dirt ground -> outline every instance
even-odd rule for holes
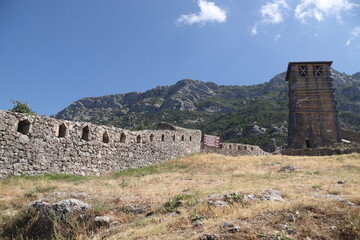
[[[69,175],[51,175],[14,177],[0,181],[0,238],[9,239],[37,239],[37,236],[29,232],[30,226],[40,214],[29,213],[28,205],[31,201],[42,199],[50,204],[70,197],[79,199],[93,206],[86,214],[93,216],[108,216],[112,220],[105,226],[97,227],[70,221],[71,229],[63,223],[53,223],[49,239],[239,239],[360,239],[360,154],[319,157],[297,157],[280,155],[252,157],[231,157],[212,154],[197,154],[188,157],[172,160],[162,164],[138,169],[131,169],[100,177],[84,177]],[[281,201],[267,200],[264,195],[268,189],[280,193]]]

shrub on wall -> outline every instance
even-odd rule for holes
[[[14,106],[12,109],[10,109],[11,112],[15,112],[29,114],[33,115],[36,114],[36,113],[32,111],[30,107],[29,107],[27,103],[22,103],[21,100],[12,100],[12,102]]]

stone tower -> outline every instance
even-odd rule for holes
[[[331,61],[325,61],[323,62],[290,62],[288,65],[286,80],[288,82],[289,110],[288,141],[288,147],[296,149],[317,147],[325,144],[339,142],[341,141],[340,130],[337,114],[336,106],[335,91],[330,71]]]

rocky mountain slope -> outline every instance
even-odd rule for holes
[[[80,99],[55,115],[55,118],[79,121],[89,121],[94,123],[114,126],[131,129],[138,129],[151,128],[155,122],[163,121],[184,127],[201,129],[204,133],[220,135],[224,141],[238,142],[258,145],[268,150],[276,145],[281,146],[285,144],[287,132],[287,85],[285,81],[285,72],[277,75],[268,82],[249,86],[220,86],[215,83],[188,79],[182,80],[173,85],[157,87],[142,93],[136,92]],[[360,130],[360,73],[349,75],[332,70],[337,97],[340,120],[343,128],[351,130]]]

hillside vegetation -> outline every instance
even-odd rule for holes
[[[219,86],[215,83],[188,79],[182,80],[171,86],[165,86],[154,88],[143,93],[135,92],[130,93],[80,99],[55,115],[56,118],[80,121],[88,121],[99,124],[110,125],[123,128],[140,130],[153,128],[153,124],[157,122],[166,122],[183,127],[200,129],[204,133],[218,135],[225,141],[259,145],[267,151],[266,147],[269,142],[275,143],[279,146],[283,146],[286,142],[287,131],[288,111],[287,82],[285,82],[285,73],[281,73],[269,81],[262,84],[247,86]],[[360,74],[349,75],[332,70],[332,74],[337,95],[339,115],[342,128],[349,130],[360,130]]]
[[[0,181],[0,238],[9,239],[36,239],[40,236],[50,239],[211,239],[260,239],[264,240],[319,239],[360,240],[360,178],[360,154],[355,154],[338,156],[318,157],[263,156],[259,157],[229,157],[212,154],[198,154],[157,165],[136,169],[129,169],[109,176],[97,177],[85,177],[69,175],[49,175],[14,177]],[[41,199],[50,204],[70,197],[75,197],[93,206],[77,218],[67,220],[53,219],[48,229],[45,225],[37,226],[42,215],[28,209],[29,201]],[[93,216],[106,216],[110,218],[110,224],[106,226],[94,226],[87,221]]]

